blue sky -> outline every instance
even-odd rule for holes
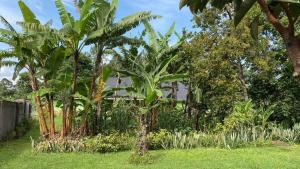
[[[121,18],[139,11],[150,11],[154,14],[162,16],[161,19],[154,20],[151,22],[154,28],[158,31],[165,33],[173,22],[176,21],[176,31],[180,33],[183,28],[192,29],[192,15],[188,9],[186,8],[179,10],[179,0],[119,0],[119,6],[117,10],[117,15],[116,20],[120,20]],[[61,25],[58,13],[55,7],[54,0],[23,0],[34,12],[40,20],[44,23],[50,20],[54,21],[53,22],[53,26],[57,28],[61,28]],[[10,23],[15,25],[16,22],[22,20],[22,16],[20,11],[18,7],[18,0],[0,0],[0,15],[4,16]],[[12,68],[2,67],[0,70],[0,79],[5,78],[11,79],[12,73]],[[77,16],[75,9],[73,5],[72,0],[62,0],[67,9],[73,16]],[[129,36],[135,36],[141,31],[142,27],[141,25],[140,27],[132,31],[127,34]],[[6,47],[0,44],[0,50]]]

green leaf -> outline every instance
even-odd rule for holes
[[[152,48],[156,49],[158,48],[157,44],[158,46],[157,38],[156,34],[154,30],[150,24],[149,22],[145,21],[143,21],[146,31],[148,35],[149,41],[151,43],[149,43]]]
[[[0,14],[0,22],[8,29],[16,34],[18,33],[16,31],[11,24],[2,16]]]
[[[112,68],[109,66],[105,66],[102,73],[102,79],[105,83],[107,81],[110,76],[110,75],[112,72]]]
[[[166,39],[170,38],[175,29],[176,24],[175,20],[173,23],[166,34],[165,35]]]
[[[60,1],[62,0],[55,0],[55,3],[56,7],[58,10],[60,16],[61,22],[63,25],[68,24],[73,25],[73,20],[70,15],[66,10],[62,2]]]
[[[92,5],[93,1],[94,0],[85,0],[83,5],[81,9],[80,15],[80,19],[82,22],[83,18],[84,18],[88,15],[91,10]]]
[[[40,23],[36,18],[36,16],[34,14],[29,8],[23,1],[19,1],[18,4],[19,4],[19,8],[20,8],[25,22],[34,23]]]
[[[240,5],[236,5],[235,8],[234,23],[235,26],[237,26],[248,12],[252,7],[255,4],[256,0],[244,0]]]

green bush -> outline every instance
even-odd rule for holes
[[[168,138],[170,134],[167,130],[163,129],[157,132],[151,132],[147,135],[148,147],[149,149],[154,150],[163,149],[164,147],[164,143]]]
[[[92,152],[98,152],[102,153],[109,152],[114,152],[127,150],[131,149],[133,144],[133,140],[130,138],[128,134],[124,134],[114,133],[106,136],[100,134],[93,138],[91,138],[86,141],[86,145],[87,151]]]
[[[59,153],[78,152],[100,152],[98,153],[114,152],[128,150],[132,149],[133,139],[130,138],[128,134],[111,133],[113,134],[106,135],[102,135],[100,134],[95,137],[89,138],[67,138],[63,139],[57,138],[49,140],[43,140],[36,143],[33,139],[32,141],[33,152],[55,152]]]
[[[54,152],[59,153],[76,152],[85,151],[86,149],[86,140],[84,139],[69,139],[71,138],[64,139],[56,138],[54,139],[48,140],[44,140],[37,143],[36,144],[34,140],[32,140],[32,143],[33,151],[37,153],[38,152]]]

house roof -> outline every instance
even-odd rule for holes
[[[124,87],[130,87],[131,85],[131,81],[130,77],[122,77],[121,80],[120,86],[117,86],[118,83],[117,82],[118,78],[114,77],[111,77],[107,80],[106,85],[107,88]],[[177,96],[177,101],[185,101],[187,96],[187,88],[183,83],[179,82],[178,81]],[[124,90],[119,90],[121,91],[117,91],[115,97],[123,97],[127,96],[127,92]],[[163,92],[164,98],[168,98],[168,97],[171,93],[171,89],[164,89]],[[165,87],[171,87],[171,83],[163,83],[162,86]]]

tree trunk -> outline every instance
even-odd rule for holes
[[[202,110],[197,110],[195,120],[195,127],[196,131],[200,131],[199,118],[200,120],[200,111]]]
[[[68,118],[67,133],[71,133],[72,132],[72,128],[73,124],[72,125],[74,112],[75,111],[74,104],[74,96],[73,96],[76,92],[77,81],[78,67],[79,51],[75,51],[74,54],[73,67],[72,84],[71,89],[70,104],[68,110]]]
[[[44,111],[42,107],[42,104],[40,96],[34,96],[35,104],[36,104],[36,108],[38,115],[40,131],[40,135],[44,137],[48,135],[48,130],[46,122],[44,115]],[[32,91],[35,92],[39,91],[37,81],[34,74],[34,71],[29,69],[29,78],[31,82]]]
[[[67,128],[66,124],[67,116],[66,118],[67,112],[67,107],[66,109],[67,105],[64,104],[66,103],[64,103],[62,111],[62,121],[61,130],[61,134],[60,138],[63,139],[64,139],[67,133],[67,129],[65,128]]]
[[[89,96],[88,96],[90,100],[94,100],[97,92],[97,87],[96,82],[97,78],[101,75],[102,69],[102,57],[103,51],[99,49],[97,55],[94,67],[93,69],[93,73],[92,78],[90,82],[90,87]],[[80,135],[81,135],[85,134],[87,130],[86,128],[87,124],[86,125],[87,119],[87,114],[89,110],[89,106],[87,104],[84,109],[84,113],[81,120],[80,125]],[[97,124],[97,117],[100,113],[99,111],[101,110],[99,101],[94,102],[97,106],[96,112],[94,112],[93,117],[93,134],[97,134],[95,132]],[[99,48],[101,48],[100,46]]]
[[[53,138],[55,134],[55,127],[54,116],[54,112],[53,97],[50,96],[50,94],[46,94],[46,98],[47,106],[49,117],[48,116],[49,120],[50,133],[49,136],[51,138]],[[48,88],[48,82],[47,78],[44,77],[44,79],[45,87]]]
[[[147,133],[146,128],[147,128],[145,120],[145,115],[143,114],[141,115],[139,115],[139,124],[138,141],[137,145],[138,149],[138,154],[141,156],[145,156],[146,152],[147,152],[146,135]]]
[[[244,100],[248,100],[249,98],[247,86],[244,74],[243,66],[241,62],[241,60],[242,59],[238,58],[237,63],[237,72],[238,78],[241,84],[243,96],[244,98]]]
[[[172,93],[171,93],[173,101],[172,106],[175,107],[177,106],[177,98],[178,84],[177,82],[172,82]]]
[[[186,112],[189,120],[193,119],[192,118],[192,112],[193,96],[192,89],[191,78],[189,78],[188,90],[187,92],[186,107]]]
[[[280,21],[274,12],[274,11],[270,10],[269,6],[265,0],[257,0],[258,3],[265,14],[268,20],[273,26],[278,33],[280,34],[283,39],[285,43],[287,52],[293,64],[294,71],[293,75],[295,79],[298,83],[300,86],[300,35],[295,36],[296,32],[295,26],[297,22],[297,16],[295,19],[294,16],[289,13],[290,11],[289,9],[285,10],[288,22],[288,26],[286,27],[282,25]]]
[[[150,131],[154,131],[152,130],[156,129],[157,125],[157,111],[156,107],[152,107],[150,111],[150,128],[149,126]],[[151,105],[154,106],[156,102],[155,102]]]
[[[296,80],[300,86],[300,39],[295,37],[290,37],[285,41],[287,52],[291,60],[293,65],[294,71],[293,75]]]

